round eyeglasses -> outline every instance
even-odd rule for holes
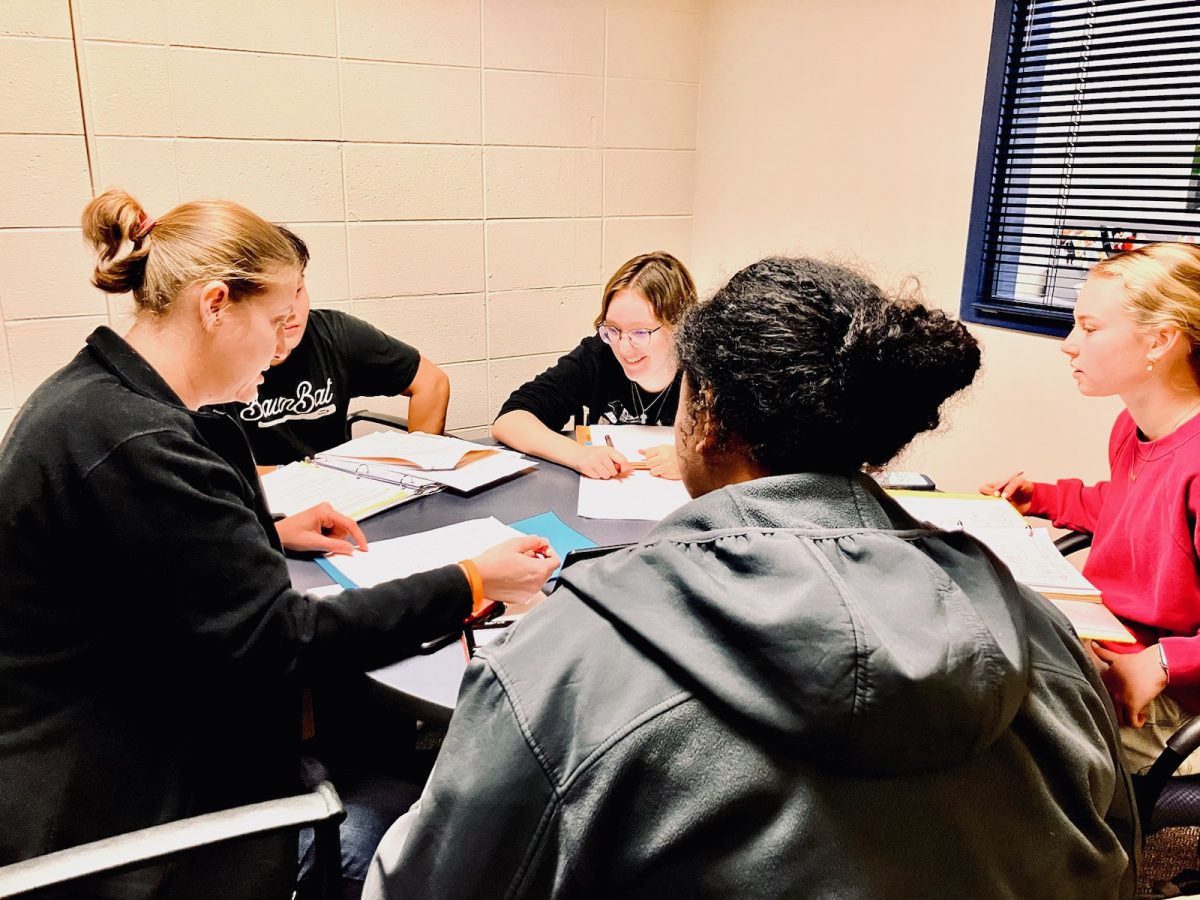
[[[601,340],[610,345],[617,345],[622,337],[627,338],[632,348],[643,349],[648,346],[654,333],[660,330],[662,326],[651,329],[635,329],[624,331],[609,325],[599,325],[597,329],[597,333]]]

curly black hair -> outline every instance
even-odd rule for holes
[[[692,417],[703,408],[720,444],[732,434],[745,444],[756,462],[774,475],[806,471],[846,474],[889,461],[919,433],[937,427],[941,403],[971,383],[981,363],[978,343],[959,321],[915,302],[889,298],[878,286],[846,268],[806,258],[770,257],[739,271],[709,300],[690,311],[676,333],[676,352],[693,394]]]

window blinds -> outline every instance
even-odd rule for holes
[[[998,8],[981,141],[963,298],[963,314],[970,320],[1063,334],[1069,327],[1076,292],[1092,263],[1117,251],[1159,240],[1198,240],[1200,220],[1200,3],[1195,0],[1010,0]]]

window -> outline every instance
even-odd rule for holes
[[[1200,1],[1181,0],[998,0],[987,79],[963,286],[962,316],[970,321],[1062,336],[1069,330],[1076,293],[1092,263],[1115,252],[1159,240],[1200,241]]]

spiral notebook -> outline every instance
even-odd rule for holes
[[[263,476],[261,480],[269,509],[276,514],[291,515],[326,501],[343,514],[358,521],[419,497],[441,490],[441,484],[395,475],[384,477],[359,471],[355,472],[304,461],[291,463]]]
[[[432,482],[461,492],[468,493],[536,467],[537,462],[506,448],[482,445],[454,437],[413,432],[383,431],[369,433],[316,455],[313,461],[321,465],[341,470],[360,477],[399,480],[404,484]]]

